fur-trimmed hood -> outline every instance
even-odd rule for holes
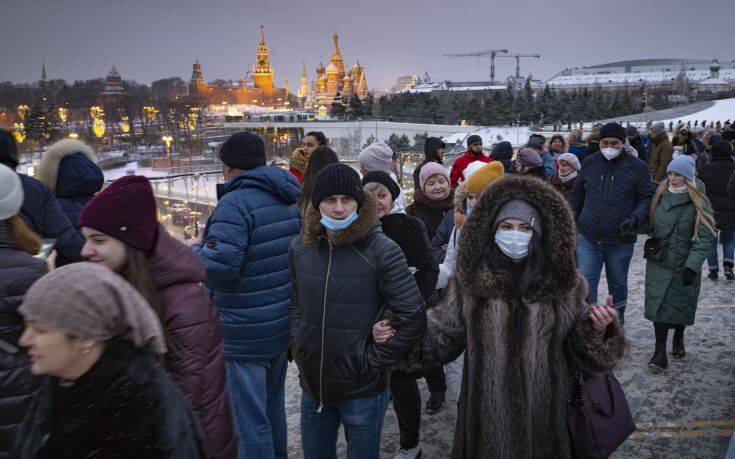
[[[320,237],[327,236],[334,246],[338,246],[349,245],[365,237],[374,227],[379,226],[377,207],[377,203],[372,193],[365,193],[365,197],[363,205],[358,210],[358,217],[349,227],[336,233],[328,232],[320,222],[321,218],[321,214],[319,210],[313,206],[309,205],[303,218],[302,236],[304,244],[314,244],[318,242]]]
[[[98,158],[94,150],[87,144],[79,140],[65,139],[52,144],[44,154],[39,164],[36,177],[54,191],[57,197],[71,197],[94,194],[101,189],[104,181],[103,173],[97,164]]]
[[[570,208],[563,196],[550,185],[536,178],[520,176],[505,176],[485,189],[479,201],[466,221],[461,232],[457,257],[457,277],[462,287],[472,294],[481,297],[498,296],[508,292],[512,281],[504,273],[490,271],[485,262],[488,252],[492,248],[494,231],[493,223],[498,212],[505,203],[514,199],[522,199],[534,206],[541,216],[543,225],[542,244],[547,258],[554,268],[556,275],[539,279],[532,283],[523,295],[529,301],[548,300],[567,296],[579,282],[575,254],[577,235],[576,227]]]

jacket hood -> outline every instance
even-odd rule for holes
[[[532,283],[524,293],[524,297],[530,300],[560,298],[572,291],[579,282],[575,253],[577,237],[576,225],[570,209],[563,196],[549,184],[536,178],[510,175],[498,180],[484,190],[479,202],[465,222],[460,235],[457,257],[457,278],[461,285],[475,295],[482,297],[499,296],[505,292],[510,292],[511,279],[501,272],[490,271],[485,262],[488,253],[494,242],[494,232],[493,224],[498,213],[505,203],[514,199],[522,199],[535,207],[541,216],[543,229],[542,244],[548,262],[554,267],[555,275],[539,279]]]
[[[163,226],[159,224],[158,236],[150,262],[149,268],[151,277],[156,288],[161,289],[177,283],[196,283],[203,282],[206,277],[206,271],[198,255],[182,243],[176,240],[168,234]]]
[[[513,149],[511,143],[507,141],[502,141],[495,145],[493,148],[490,156],[497,160],[503,160],[512,159],[513,153]]]
[[[424,146],[424,154],[427,161],[433,161],[441,163],[441,158],[438,157],[437,153],[437,149],[445,147],[445,142],[439,138],[435,137],[430,137],[426,139]]]
[[[454,198],[455,190],[451,190],[447,197],[440,201],[433,200],[426,196],[422,190],[416,189],[414,192],[414,202],[418,203],[431,208],[438,209],[445,211],[454,207]]]
[[[70,197],[95,194],[101,189],[104,182],[103,172],[97,165],[98,158],[92,147],[81,141],[72,139],[65,139],[52,144],[45,153],[38,167],[37,178],[52,189],[57,197]]]
[[[217,186],[217,192],[219,200],[226,194],[236,189],[253,188],[258,188],[272,195],[277,196],[280,200],[286,204],[297,204],[301,190],[297,181],[293,174],[278,167],[268,166],[262,166],[251,170],[246,171],[236,176],[226,183]]]
[[[454,194],[453,203],[455,209],[460,211],[465,214],[467,209],[466,197],[466,193],[464,188],[464,184],[461,184],[455,189]]]
[[[364,238],[378,223],[377,203],[372,193],[365,193],[365,199],[363,204],[358,211],[358,217],[349,227],[337,233],[327,232],[323,225],[320,223],[321,215],[320,211],[313,206],[308,206],[304,220],[302,232],[303,242],[306,244],[314,244],[318,242],[321,237],[327,236],[334,246],[342,246],[351,244]]]

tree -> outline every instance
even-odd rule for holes
[[[418,133],[414,135],[414,142],[413,149],[414,151],[423,152],[424,147],[427,137],[428,139],[428,134],[429,133],[425,132],[422,134],[418,134]]]
[[[394,133],[388,139],[387,143],[392,150],[396,153],[402,153],[408,151],[410,148],[410,141],[408,137],[404,134],[400,136]]]
[[[346,109],[344,105],[341,101],[337,99],[332,104],[330,114],[333,117],[340,118],[344,117],[346,113]]]
[[[26,136],[30,140],[36,141],[40,144],[52,141],[57,137],[58,133],[56,118],[56,112],[51,105],[44,103],[36,103],[30,109],[24,123]]]
[[[364,108],[364,112],[365,116],[370,117],[374,116],[373,115],[373,109],[375,101],[374,96],[372,93],[368,93],[362,102]]]
[[[366,140],[366,141],[362,146],[363,150],[364,149],[366,148],[377,140],[374,135],[371,134]]]
[[[353,94],[350,99],[346,111],[348,118],[353,119],[358,118],[364,116],[365,108],[361,100],[357,95]]]

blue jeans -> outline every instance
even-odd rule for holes
[[[301,408],[301,430],[304,459],[336,459],[336,445],[339,426],[343,423],[347,445],[347,459],[379,459],[381,433],[388,403],[388,391],[384,390],[374,395],[366,397],[328,404],[323,407],[321,412],[317,412],[318,406],[315,400],[302,391]]]
[[[587,281],[589,288],[588,303],[593,304],[598,304],[598,286],[602,269],[604,264],[609,293],[613,298],[613,302],[617,308],[621,324],[624,324],[624,317],[627,301],[628,289],[627,280],[630,263],[634,252],[634,244],[619,244],[591,243],[580,233],[576,253],[577,263],[579,269]]]
[[[239,445],[239,459],[250,458],[266,459],[287,457],[287,433],[285,409],[285,381],[288,361],[285,352],[277,358],[258,360],[226,360],[228,386],[235,430]]]
[[[735,229],[728,229],[726,230],[720,230],[719,237],[719,242],[721,242],[723,246],[723,263],[733,264],[735,256]],[[711,251],[708,257],[708,266],[710,270],[718,271],[718,237],[715,237],[713,242]]]

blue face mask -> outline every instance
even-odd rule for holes
[[[354,212],[344,219],[340,220],[331,218],[323,214],[322,215],[320,222],[327,230],[334,232],[338,232],[347,228],[358,218],[357,208]]]
[[[473,208],[471,207],[467,207],[466,214],[468,217],[472,212]]]

